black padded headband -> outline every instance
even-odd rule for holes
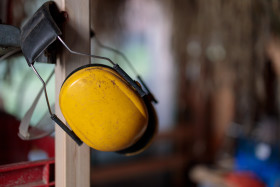
[[[62,16],[57,7],[55,3],[50,1],[42,5],[36,12],[24,25],[21,30],[21,35],[20,39],[22,52],[26,59],[29,66],[34,63],[37,58],[39,57],[41,53],[47,49],[47,47],[51,45],[57,38],[57,36],[61,35],[62,33],[58,26],[62,19]]]

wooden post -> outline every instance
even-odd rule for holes
[[[86,187],[90,186],[90,152],[89,147],[84,144],[79,147],[60,127],[56,126],[55,145],[55,180],[56,186],[63,187]],[[63,30],[63,35],[62,37],[68,46],[73,50],[86,53],[90,53],[90,0],[83,0],[79,1],[75,0],[56,0],[56,2],[61,11],[66,11],[68,17]],[[65,49],[57,60],[57,64],[55,69],[56,81],[56,114],[65,122],[60,110],[58,99],[61,85],[69,73],[79,66],[90,63],[90,58],[71,54]]]

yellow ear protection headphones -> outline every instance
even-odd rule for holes
[[[34,71],[42,83],[44,88],[45,97],[51,117],[76,143],[80,145],[84,142],[89,146],[100,151],[113,151],[127,155],[135,154],[145,149],[149,144],[153,138],[157,130],[157,117],[156,112],[151,102],[156,102],[153,96],[140,76],[137,76],[146,91],[144,91],[139,83],[135,81],[119,66],[108,58],[104,57],[77,52],[70,49],[60,36],[61,32],[58,26],[60,22],[60,14],[54,2],[46,2],[23,27],[21,31],[21,49],[29,65]],[[74,70],[65,80],[61,88],[59,96],[59,103],[62,114],[72,130],[69,129],[52,111],[48,99],[45,82],[35,68],[34,63],[38,57],[50,49],[54,49],[53,45],[59,41],[71,53],[78,55],[84,55],[105,60],[111,63],[113,67],[97,64],[91,64],[80,67]],[[115,52],[122,56],[125,61],[129,62],[125,56],[119,51],[103,45],[98,41],[101,47]]]

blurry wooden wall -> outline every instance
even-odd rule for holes
[[[278,79],[275,75],[279,70],[274,66],[280,63],[275,61],[280,51],[269,49],[271,42],[275,43],[275,36],[279,36],[279,1],[250,0],[246,1],[203,0],[193,1],[178,0],[173,2],[174,24],[173,30],[174,38],[173,44],[174,46],[175,62],[178,64],[180,71],[179,103],[179,120],[195,126],[195,135],[193,147],[192,146],[194,156],[200,161],[211,162],[216,158],[217,153],[224,143],[225,133],[233,122],[243,125],[245,135],[249,135],[255,127],[256,122],[264,116],[271,116],[278,120],[279,109],[277,91],[279,83]]]

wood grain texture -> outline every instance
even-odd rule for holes
[[[60,127],[56,126],[55,150],[56,154],[55,159],[55,171],[56,173],[55,178],[56,186],[63,187],[78,187],[76,186],[83,187],[90,186],[90,152],[89,147],[84,144],[79,147]],[[63,39],[70,48],[79,52],[90,53],[90,0],[83,0],[79,1],[73,0],[55,0],[60,9],[67,12],[68,17],[63,29]],[[55,69],[56,75],[56,114],[61,120],[65,122],[59,107],[59,92],[62,84],[67,75],[79,66],[90,63],[90,58],[71,54],[64,49],[57,60],[57,64]]]

